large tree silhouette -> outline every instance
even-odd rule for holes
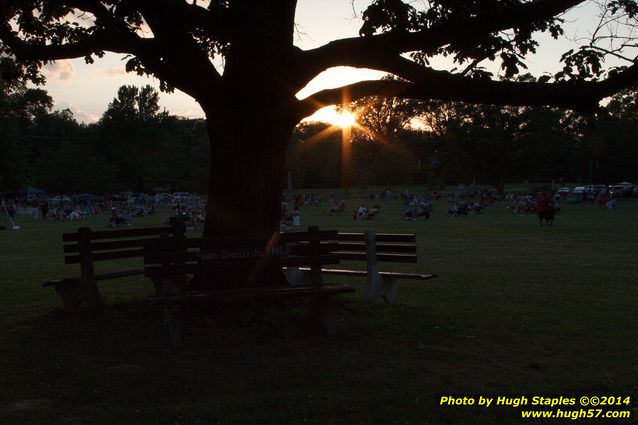
[[[607,22],[631,25],[638,7],[633,0],[607,1],[600,5],[601,19],[582,49],[565,53],[563,72],[534,81],[518,81],[514,77],[524,66],[522,59],[539,45],[534,36],[539,32],[562,35],[562,13],[587,1],[580,0],[434,0],[418,3],[396,0],[374,0],[362,15],[363,24],[358,37],[335,40],[315,49],[303,50],[294,45],[296,0],[213,0],[209,1],[161,0],[1,0],[0,5],[3,70],[5,74],[39,80],[39,68],[49,61],[84,57],[89,63],[107,51],[130,55],[126,70],[156,75],[165,89],[177,88],[197,100],[206,114],[211,146],[211,162],[205,234],[209,236],[270,235],[277,230],[286,145],[297,122],[326,105],[341,103],[345,95],[352,100],[368,96],[391,96],[514,105],[550,105],[572,109],[595,111],[599,101],[638,79],[638,68],[621,48],[631,44],[620,38],[620,44],[608,43]],[[300,101],[294,95],[323,70],[338,66],[365,67],[393,74],[396,80],[363,81],[339,88],[322,91]],[[433,69],[430,60],[440,54],[456,60],[456,68],[448,71]],[[482,61],[499,61],[506,79],[492,78],[479,66]],[[609,72],[601,67],[607,54],[629,61],[628,66]],[[223,57],[223,73],[217,70],[211,59]]]

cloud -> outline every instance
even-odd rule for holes
[[[72,104],[68,102],[55,102],[55,110],[62,110],[67,109],[71,110],[76,121],[87,124],[93,123],[98,121],[100,117],[99,115],[85,112],[77,108]]]
[[[100,116],[93,114],[87,113],[80,110],[77,110],[73,111],[72,109],[73,114],[75,118],[78,122],[88,124],[97,122],[99,120]]]
[[[108,78],[120,78],[127,75],[128,74],[124,68],[125,67],[122,67],[118,68],[102,68],[96,73],[100,76]]]
[[[75,79],[75,67],[70,61],[66,60],[61,60],[46,64],[44,67],[44,72],[45,76],[49,79],[64,81],[69,81]]]
[[[205,118],[205,116],[202,110],[184,110],[170,111],[169,109],[169,114],[183,118],[190,118],[201,119]]]

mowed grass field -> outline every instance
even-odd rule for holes
[[[588,206],[564,206],[553,227],[539,227],[536,217],[516,215],[499,202],[481,214],[459,218],[447,217],[447,201],[435,202],[435,212],[429,221],[408,222],[400,219],[404,206],[398,201],[382,201],[378,219],[364,222],[354,221],[350,212],[338,217],[325,215],[326,205],[301,209],[302,224],[345,231],[410,232],[417,233],[419,264],[387,268],[437,273],[438,279],[427,281],[401,281],[396,305],[362,301],[363,280],[338,279],[357,286],[357,294],[343,298],[336,338],[322,337],[309,328],[302,305],[256,305],[249,308],[222,307],[210,314],[193,310],[184,318],[185,351],[177,353],[169,351],[161,311],[145,302],[153,286],[142,277],[101,282],[99,287],[108,305],[102,316],[66,319],[54,289],[41,287],[42,281],[78,274],[76,267],[63,265],[61,234],[83,225],[104,229],[108,216],[72,223],[47,223],[18,219],[21,231],[0,230],[0,424],[471,424],[574,423],[569,420],[545,422],[520,418],[521,407],[439,406],[440,396],[609,396],[632,395],[632,404],[617,409],[631,411],[632,419],[621,423],[638,423],[638,200],[620,200],[615,211]],[[167,216],[161,213],[133,221],[136,227],[157,225]],[[618,424],[618,420],[580,420],[586,423]],[[348,212],[361,201],[348,200]]]

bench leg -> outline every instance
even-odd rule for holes
[[[79,289],[79,283],[70,283],[60,284],[55,286],[56,293],[61,297],[63,305],[64,311],[70,315],[75,316],[78,312],[80,306],[82,302],[81,295]]]
[[[81,282],[65,282],[55,286],[55,290],[61,298],[65,312],[71,315],[77,315],[78,312],[82,303],[86,302],[91,312],[98,312],[102,310],[104,303],[98,290],[96,285],[87,285]]]
[[[286,279],[291,286],[301,286],[305,285],[309,283],[308,273],[303,273],[305,272],[300,271],[298,267],[288,267],[286,271]]]
[[[336,321],[336,315],[338,300],[336,296],[327,296],[319,298],[319,320],[321,325],[328,336],[335,336],[337,332]]]
[[[170,346],[174,350],[179,350],[182,345],[181,327],[180,318],[180,306],[164,306],[164,312],[165,320],[169,335]]]
[[[392,303],[396,302],[397,298],[398,284],[398,280],[393,278],[381,278],[381,287],[382,293],[381,295],[387,303]]]
[[[368,275],[366,277],[366,284],[364,294],[364,298],[368,301],[372,301],[376,300],[378,296],[383,296],[383,285],[382,280],[378,273],[372,272],[368,272]]]
[[[382,278],[377,274],[367,275],[366,286],[364,296],[367,301],[374,301],[380,296],[388,303],[393,303],[397,301],[398,280],[394,278]]]
[[[82,290],[83,294],[82,297],[87,303],[90,310],[95,313],[102,311],[104,306],[104,302],[99,291],[95,282],[89,285],[83,286]]]

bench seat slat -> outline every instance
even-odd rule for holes
[[[395,278],[404,279],[423,280],[435,279],[438,275],[432,274],[414,273],[396,272],[379,272],[379,275],[384,278]]]
[[[413,263],[417,263],[417,256],[413,254],[400,254],[382,253],[377,255],[377,260],[385,262]],[[340,260],[349,261],[367,261],[366,253],[352,252],[338,251],[336,253]]]
[[[96,281],[139,275],[144,275],[144,269],[136,269],[134,270],[130,270],[97,274],[95,276]],[[76,283],[82,279],[79,277],[74,278],[68,278],[44,282],[41,286],[46,287],[61,285]]]
[[[153,303],[160,305],[170,305],[205,302],[220,301],[230,301],[246,299],[254,299],[285,296],[332,295],[354,292],[354,288],[346,285],[326,284],[322,286],[289,287],[289,286],[225,289],[203,292],[185,293],[181,294],[164,296],[160,295],[153,295],[149,296],[149,300]]]
[[[415,280],[427,280],[436,278],[438,275],[432,274],[397,272],[379,272],[379,275],[384,278],[412,279]],[[334,269],[330,268],[321,268],[322,273],[332,275],[350,276],[363,277],[367,276],[367,272],[363,270]],[[300,267],[299,270],[305,272],[309,272],[311,268],[305,267]]]
[[[146,276],[194,274],[200,272],[212,272],[228,270],[240,266],[243,268],[263,268],[271,266],[284,267],[292,267],[314,263],[318,266],[329,264],[339,264],[338,256],[334,254],[329,254],[315,257],[262,257],[249,260],[240,260],[211,263],[207,262],[194,262],[182,264],[156,265],[149,265],[148,261],[145,270]]]

